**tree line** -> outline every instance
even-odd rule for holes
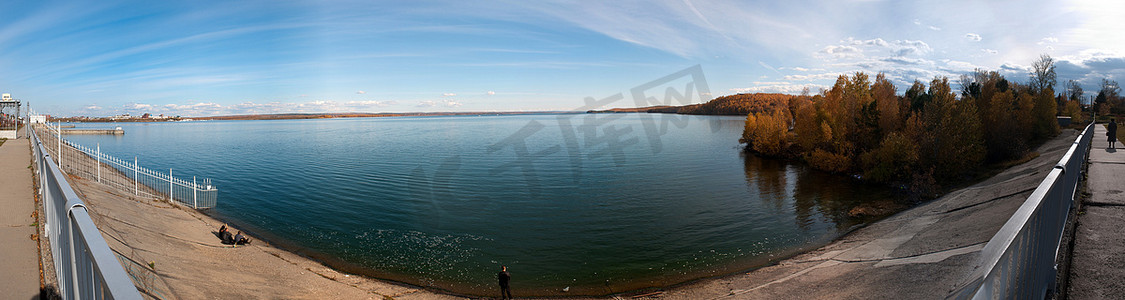
[[[1055,95],[1056,77],[1053,58],[1044,55],[1033,64],[1027,84],[1009,81],[998,72],[978,70],[960,77],[960,90],[954,90],[947,77],[936,77],[927,84],[917,80],[901,95],[883,73],[877,74],[873,80],[863,72],[839,76],[832,87],[818,94],[769,98],[776,103],[752,105],[767,108],[748,113],[741,141],[747,151],[768,157],[780,157],[805,161],[813,168],[835,173],[851,174],[868,181],[906,186],[922,195],[935,196],[940,183],[959,182],[974,178],[983,170],[983,166],[1028,158],[1034,146],[1058,134],[1059,128],[1056,115],[1067,115],[1079,124],[1087,119],[1081,105],[1082,91],[1075,81],[1068,82],[1066,94]],[[1105,110],[1125,109],[1125,105],[1112,105],[1123,101],[1117,95],[1116,83],[1107,81],[1115,86],[1099,92]]]

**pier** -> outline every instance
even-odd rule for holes
[[[124,130],[120,127],[112,129],[65,129],[60,132],[65,135],[124,135]]]

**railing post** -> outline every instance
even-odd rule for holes
[[[139,178],[139,170],[138,172],[139,167],[137,163],[137,158],[135,155],[134,159],[134,163],[133,167],[134,171],[134,182],[135,196],[139,196],[139,184],[138,186]]]
[[[69,212],[67,212],[65,217],[68,228],[68,234],[67,238],[69,241],[69,261],[71,277],[71,282],[70,289],[73,293],[74,299],[81,299],[81,289],[79,285],[79,273],[82,272],[78,269],[78,265],[77,257],[79,257],[77,248],[78,244],[75,232],[74,224],[70,218]]]
[[[198,209],[197,196],[197,191],[196,176],[193,176],[193,187],[192,185],[193,193],[193,207],[197,209]]]
[[[172,202],[173,198],[172,194],[173,194],[172,175],[172,168],[170,168],[169,171],[168,175],[169,187],[169,202]]]
[[[101,177],[100,167],[101,163],[100,142],[97,145],[96,156],[97,160],[97,178],[99,183],[101,183],[102,182]]]
[[[58,160],[59,164],[59,169],[62,170],[63,166],[61,147],[61,121],[58,121],[56,130],[57,136],[57,152],[58,156],[56,159]]]

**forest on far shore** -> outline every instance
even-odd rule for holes
[[[1064,93],[1055,94],[1056,78],[1053,58],[1045,55],[1035,62],[1027,83],[1010,81],[996,71],[979,70],[960,76],[960,90],[954,90],[947,77],[936,77],[927,84],[917,80],[902,95],[881,72],[873,78],[862,72],[839,76],[834,86],[816,95],[751,94],[722,97],[680,113],[711,114],[746,114],[747,118],[740,142],[745,143],[745,149],[760,156],[799,160],[814,168],[834,173],[851,174],[866,181],[902,186],[923,197],[937,196],[942,185],[972,180],[985,172],[987,166],[1000,166],[1025,161],[1037,155],[1031,149],[1060,132],[1056,116],[1070,116],[1074,124],[1087,124],[1091,108],[1102,115],[1125,113],[1117,82],[1105,79],[1091,107],[1084,109],[1081,103],[1084,93],[1080,85],[1072,80],[1066,83]]]

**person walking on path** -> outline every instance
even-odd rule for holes
[[[498,274],[498,278],[499,284],[501,291],[501,299],[513,299],[510,288],[509,282],[511,278],[510,274],[507,270],[507,266],[501,266],[501,270]]]
[[[1115,149],[1115,145],[1117,138],[1117,124],[1114,119],[1110,119],[1110,123],[1107,126],[1107,133],[1109,145],[1109,149]]]

